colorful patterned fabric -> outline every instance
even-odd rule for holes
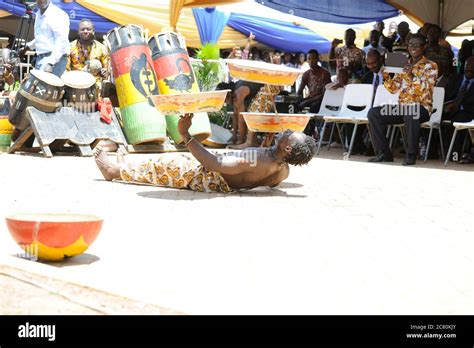
[[[95,40],[88,47],[83,47],[79,40],[74,40],[76,41],[71,42],[71,51],[68,57],[68,63],[66,69],[68,71],[85,70],[90,61],[97,60],[101,62],[103,68],[108,69],[109,67],[109,54],[105,46],[99,42]],[[101,83],[103,79],[100,75],[96,74],[95,77],[98,85]]]
[[[343,46],[341,47],[335,47],[335,55],[337,71],[343,68],[349,69],[349,70],[354,72],[363,70],[365,55],[364,51],[354,46],[351,47]]]
[[[413,79],[410,79],[406,73],[396,74],[391,80],[386,72],[384,75],[385,82],[384,83],[385,87],[392,93],[400,92],[399,97],[399,101],[401,105],[414,104],[421,104],[430,114],[432,110],[433,91],[437,77],[438,72],[436,63],[429,60],[425,57],[423,57],[412,67]]]
[[[137,165],[133,164],[129,164],[121,168],[120,172],[122,180],[132,183],[138,183],[180,189],[188,189],[200,192],[217,192],[228,193],[233,192],[220,173],[208,171],[193,157],[188,154],[167,154],[161,156],[155,161],[151,160]]]
[[[310,98],[324,94],[325,86],[331,82],[331,75],[326,69],[322,68],[321,69],[315,70],[311,69],[307,71],[303,74],[302,80],[308,88],[309,93],[308,96]]]
[[[283,87],[271,85],[264,85],[252,100],[248,109],[248,112],[257,112],[266,113],[270,112],[273,105],[274,97],[280,93]]]

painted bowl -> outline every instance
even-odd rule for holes
[[[310,119],[313,114],[291,114],[259,113],[244,113],[246,112],[240,114],[242,114],[249,130],[256,132],[277,133],[289,129],[296,132],[303,132]]]
[[[103,219],[93,215],[63,214],[14,214],[6,217],[7,226],[13,238],[30,256],[35,257],[41,260],[52,261],[58,261],[82,254],[94,241],[97,237],[102,227]]]
[[[219,90],[221,91],[216,91],[182,94],[152,95],[151,98],[157,110],[164,115],[169,115],[204,112],[216,112],[220,111],[224,104],[227,94],[231,90]]]
[[[291,68],[281,65],[272,64],[264,62],[247,60],[233,59],[225,59],[231,76],[238,79],[260,83],[281,86],[290,86],[294,84],[299,75],[304,73],[304,71],[299,69]]]

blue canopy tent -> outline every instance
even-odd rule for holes
[[[341,24],[359,24],[382,20],[399,15],[399,10],[389,4],[384,0],[366,0],[362,1],[346,0],[320,0],[316,1],[312,0],[264,0],[258,2],[263,5],[285,13],[317,21]]]
[[[228,25],[233,28],[246,35],[253,33],[257,37],[258,41],[266,45],[282,51],[291,53],[300,52],[306,52],[312,49],[316,49],[321,53],[325,53],[329,51],[330,47],[330,43],[327,39],[305,27],[297,25],[293,23],[267,18],[257,17],[248,15],[231,13],[229,20]]]
[[[70,3],[65,3],[60,0],[52,0],[53,3],[65,11],[70,16],[71,30],[78,30],[79,22],[84,18],[90,19],[94,24],[97,33],[105,33],[117,26],[117,24],[97,14],[74,2]],[[26,13],[25,5],[21,4],[19,0],[0,0],[0,10],[4,10],[16,16],[22,16]]]
[[[193,12],[203,45],[209,42],[216,42],[225,25],[227,25],[247,36],[253,33],[256,37],[258,42],[273,48],[286,52],[306,52],[311,49],[316,49],[322,53],[326,53],[330,47],[330,43],[327,39],[316,33],[304,27],[288,21],[283,21],[269,18],[252,16],[240,13],[234,13],[226,14],[215,9],[200,9],[194,8]]]

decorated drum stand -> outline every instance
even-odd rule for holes
[[[150,142],[164,142],[166,138],[166,120],[153,106],[149,96],[158,94],[158,87],[156,77],[153,68],[150,50],[146,43],[142,27],[134,25],[127,25],[113,29],[107,34],[105,42],[111,53],[111,61],[124,127],[125,134],[130,144],[135,145]]]
[[[199,87],[189,59],[184,38],[181,34],[172,32],[164,32],[154,35],[149,41],[149,45],[152,52],[153,63],[157,78],[159,90],[160,94],[178,94],[199,93]],[[210,123],[207,113],[196,110],[189,133],[200,142],[206,139],[211,135]],[[180,117],[178,114],[166,115],[167,130],[170,137],[178,144],[184,142],[178,131],[177,126]]]

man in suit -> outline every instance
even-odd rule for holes
[[[474,120],[474,56],[471,56],[466,60],[464,68],[464,75],[460,79],[458,91],[455,99],[444,104],[443,113],[444,111],[443,119],[452,121],[450,123],[459,122],[470,122]],[[459,131],[453,149],[453,156],[457,156],[459,159],[459,155],[463,150],[462,145],[466,136],[467,136],[467,150],[469,153],[472,145],[470,137],[468,135],[467,130]],[[472,161],[472,159],[467,157],[470,155],[465,153],[466,161]],[[450,131],[454,131],[454,127],[451,127]]]
[[[383,58],[378,50],[370,50],[367,54],[366,60],[368,72],[364,74],[361,80],[361,83],[366,84],[372,84],[374,89],[374,99],[378,86],[383,83],[383,76],[381,67],[383,63]],[[368,128],[364,125],[360,125],[357,130],[354,147],[357,149],[360,149],[363,154],[367,156],[374,156],[371,140],[368,132]]]

